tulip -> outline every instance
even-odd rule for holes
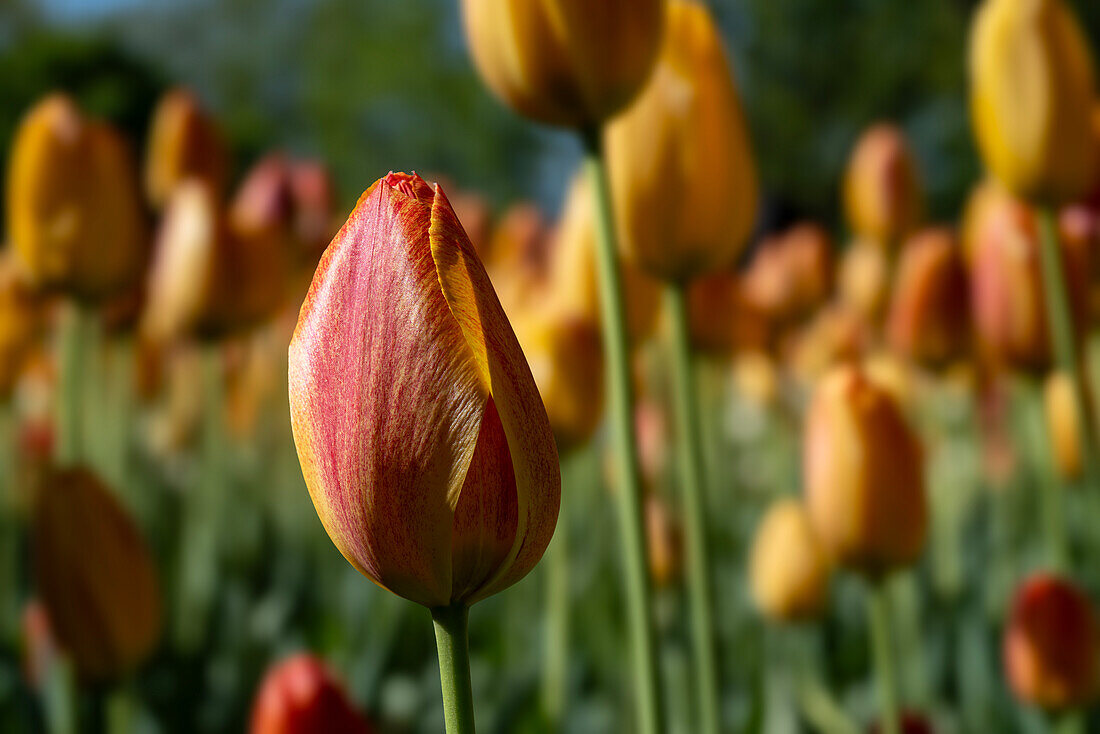
[[[656,495],[648,494],[645,500],[645,513],[649,570],[652,581],[658,588],[667,588],[678,582],[682,574],[683,558],[683,543],[681,526],[671,512],[666,502]]]
[[[284,294],[287,263],[284,243],[277,235],[278,223],[273,221],[266,229],[240,232],[229,223],[209,188],[196,179],[178,186],[166,209],[158,237],[156,252],[147,287],[148,301],[142,323],[144,334],[156,340],[164,341],[189,335],[210,339],[246,329],[272,317],[281,303]]]
[[[1092,64],[1086,38],[1068,6],[1060,0],[984,0],[974,19],[969,44],[970,106],[975,138],[988,171],[1014,195],[1045,204],[1057,204],[1080,198],[1094,181],[1097,151],[1091,116],[1096,105]]]
[[[1042,573],[1031,576],[1016,592],[1004,633],[1003,651],[1006,674],[1010,688],[1020,700],[1052,711],[1087,705],[1097,699],[1100,668],[1100,633],[1092,603],[1075,584],[1052,575]]]
[[[1068,480],[1075,480],[1080,478],[1083,472],[1083,465],[1080,418],[1069,379],[1064,373],[1053,372],[1047,377],[1044,388],[1044,400],[1051,454],[1053,456],[1055,468],[1061,477]]]
[[[299,250],[304,260],[313,268],[337,229],[333,224],[337,208],[337,196],[330,172],[321,161],[306,159],[299,159],[291,163],[290,183],[294,212],[293,226]]]
[[[250,734],[318,734],[325,731],[334,734],[369,734],[375,730],[366,718],[355,709],[341,685],[316,657],[301,652],[282,661],[267,672],[256,695],[251,715]]]
[[[475,602],[518,581],[535,565],[552,535],[557,516],[560,480],[550,425],[525,359],[484,272],[442,192],[417,177],[391,173],[368,190],[324,256],[303,307],[290,349],[290,389],[294,436],[309,491],[324,526],[341,552],[362,574],[395,593],[429,607]]]
[[[742,108],[720,34],[704,5],[687,0],[669,2],[665,45],[651,81],[636,103],[609,126],[606,140],[609,171],[626,257],[656,277],[679,282],[732,266],[744,247],[754,223],[758,199],[756,174]]]
[[[595,5],[584,0],[543,0],[535,3],[516,0],[463,0],[462,8],[469,47],[478,70],[495,94],[519,113],[537,121],[579,128],[596,126],[625,108],[634,99],[648,78],[659,49],[665,5],[664,0],[605,0]]]
[[[35,583],[60,646],[70,654],[80,676],[90,681],[117,679],[131,672],[147,659],[159,640],[162,623],[162,608],[156,571],[151,554],[134,523],[104,484],[87,469],[77,468],[53,473],[38,491],[32,525],[32,549]]]
[[[896,272],[893,296],[886,327],[887,338],[892,348],[909,359],[932,366],[941,366],[952,360],[964,357],[970,338],[968,286],[966,267],[953,231],[945,227],[925,229],[909,238],[904,245]]]
[[[733,363],[733,380],[737,393],[761,406],[769,406],[775,403],[779,395],[779,377],[777,367],[771,357],[765,352],[749,350],[737,355]]]
[[[750,586],[754,601],[762,614],[777,621],[799,621],[813,618],[822,611],[826,598],[830,574],[829,562],[817,538],[809,516],[802,504],[794,499],[783,499],[772,504],[758,526],[753,542],[749,563]]]
[[[228,209],[227,215],[232,227],[239,233],[272,233],[280,237],[288,238],[293,206],[291,183],[291,161],[281,153],[272,153],[260,159],[250,170],[237,190]]]
[[[586,179],[578,176],[573,182],[551,244],[550,276],[552,296],[562,309],[598,323],[602,320],[596,268],[596,240],[595,219],[591,193]],[[651,334],[656,325],[659,303],[659,291],[657,282],[629,262],[620,262],[620,271],[623,278],[628,337],[633,344],[639,343]]]
[[[862,366],[864,371],[869,379],[889,394],[903,411],[908,411],[915,405],[917,392],[913,373],[909,364],[894,353],[887,351],[881,351],[869,355],[863,362]]]
[[[844,201],[849,224],[854,233],[889,250],[920,223],[924,205],[920,179],[916,164],[903,132],[893,124],[879,123],[866,130],[857,143],[850,157],[844,181]]]
[[[828,234],[821,226],[811,223],[801,223],[768,238],[761,243],[744,278],[745,297],[770,318],[782,323],[796,322],[804,318],[825,302],[832,290],[833,284],[832,244]]]
[[[805,384],[814,384],[831,368],[837,364],[861,358],[869,346],[871,335],[866,319],[854,310],[842,304],[833,304],[821,310],[813,320],[804,326],[797,336],[789,355],[791,369]]]
[[[738,330],[748,308],[744,307],[744,297],[738,276],[733,271],[726,271],[693,280],[688,288],[688,324],[692,346],[700,350],[716,353],[728,353],[734,349]],[[761,342],[766,341],[766,335],[761,335]],[[754,323],[760,322],[749,318]]]
[[[921,444],[892,397],[857,368],[849,366],[836,368],[817,387],[807,415],[804,439],[804,472],[807,504],[812,521],[825,550],[841,564],[874,579],[880,578],[892,569],[914,562],[923,549],[927,528],[927,514]]]
[[[162,97],[154,113],[148,143],[145,176],[146,195],[157,209],[167,204],[176,186],[189,179],[198,179],[205,182],[219,199],[225,190],[230,167],[228,150],[220,132],[213,120],[209,118],[194,95],[185,89],[174,89]]]
[[[598,327],[593,323],[569,315],[540,312],[517,315],[512,322],[542,399],[557,441],[559,451],[563,453],[587,443],[598,426],[603,412],[603,383],[594,377],[603,373],[603,354]]]
[[[31,353],[43,322],[42,305],[40,300],[32,291],[10,251],[0,252],[0,399],[9,400],[21,372]]]
[[[890,263],[886,253],[873,240],[857,239],[844,251],[839,265],[838,282],[838,295],[841,302],[870,322],[876,322],[885,308],[888,296],[890,273]]]
[[[25,117],[17,129],[10,154],[7,198],[8,230],[14,250],[34,287],[59,291],[83,301],[96,302],[137,282],[147,257],[147,232],[131,155],[120,135],[106,124],[86,119],[70,98],[56,93],[40,101]]]

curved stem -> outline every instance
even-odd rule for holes
[[[718,680],[715,653],[710,566],[706,541],[705,502],[703,472],[702,438],[689,334],[686,289],[683,284],[673,283],[666,286],[666,297],[672,335],[673,391],[677,423],[679,463],[687,545],[688,587],[691,609],[692,635],[699,713],[699,731],[703,734],[716,734],[719,730]]]
[[[617,493],[626,591],[626,608],[635,677],[635,702],[637,714],[637,730],[642,734],[656,734],[662,729],[662,702],[658,679],[652,611],[650,583],[646,568],[647,552],[643,521],[641,484],[638,468],[636,439],[633,424],[632,388],[623,295],[611,196],[602,152],[599,130],[585,133],[585,168],[595,196],[597,266],[600,288],[601,318],[606,361],[609,421],[616,464]]]
[[[468,641],[468,620],[469,608],[460,602],[446,607],[438,607],[431,610],[434,624],[439,664],[444,714],[447,734],[475,734],[475,727]]]
[[[881,734],[900,734],[898,711],[898,688],[890,630],[890,615],[886,584],[882,579],[872,583],[869,593],[869,612],[873,652],[880,699],[880,708]]]
[[[1041,207],[1038,213],[1040,240],[1041,267],[1049,326],[1057,366],[1069,379],[1080,419],[1082,447],[1087,481],[1094,491],[1100,491],[1100,460],[1097,455],[1096,432],[1092,407],[1088,400],[1084,373],[1081,369],[1077,350],[1072,313],[1054,213],[1047,207]]]

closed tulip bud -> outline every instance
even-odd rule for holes
[[[1087,596],[1073,583],[1045,573],[1031,576],[1016,592],[1004,633],[1003,652],[1007,679],[1011,689],[1020,700],[1046,709],[1059,710],[1086,705],[1096,700],[1100,655],[1100,637],[1094,608]]]
[[[967,208],[967,233],[966,254],[970,265],[971,303],[974,324],[981,348],[994,363],[1025,369],[1039,371],[1046,369],[1051,362],[1051,349],[1041,272],[1037,222],[1033,210],[994,185],[986,184],[973,194]],[[1063,265],[1076,322],[1081,327],[1086,309],[1087,250],[1068,240],[1062,240]]]
[[[903,132],[893,124],[879,123],[868,129],[859,139],[850,157],[844,181],[844,202],[849,225],[857,235],[886,248],[891,248],[920,224],[924,206],[920,179],[916,164]]]
[[[5,250],[0,256],[0,400],[9,400],[23,368],[30,355],[43,323],[43,306],[40,299],[34,294],[9,250]]]
[[[551,244],[551,288],[554,300],[565,311],[578,314],[587,320],[598,323],[602,320],[596,266],[596,234],[592,195],[586,177],[579,176],[574,179]],[[660,306],[660,284],[630,263],[620,261],[626,311],[627,329],[631,342],[635,345],[645,340],[654,331]]]
[[[186,336],[216,338],[252,327],[272,317],[280,305],[285,294],[287,262],[284,245],[269,229],[242,233],[231,226],[209,188],[195,179],[181,184],[173,195],[162,222],[147,288],[147,304],[142,326],[146,335],[156,340],[165,341]]]
[[[1049,375],[1046,380],[1044,390],[1044,401],[1049,434],[1050,446],[1055,468],[1062,477],[1071,480],[1080,478],[1083,470],[1081,426],[1076,402],[1071,381],[1066,374],[1057,372]]]
[[[596,4],[581,0],[545,0],[538,2],[518,2],[514,0],[463,0],[462,7],[468,44],[478,70],[492,91],[521,115],[543,122],[580,128],[594,127],[626,107],[637,95],[650,75],[661,41],[665,0],[605,0]]]
[[[355,709],[341,685],[318,659],[306,653],[301,653],[285,659],[267,672],[254,701],[249,730],[250,734],[318,734],[325,731],[334,734],[371,734],[374,730],[369,721]]]
[[[788,622],[814,618],[822,611],[827,595],[831,569],[829,561],[817,538],[808,514],[800,501],[785,499],[773,503],[759,524],[753,541],[749,564],[750,585],[753,598],[760,612],[773,620]]]
[[[927,512],[921,444],[892,397],[853,366],[834,369],[817,387],[806,420],[803,461],[807,504],[814,526],[825,550],[841,564],[875,579],[894,569],[915,562],[923,549],[927,528]]]
[[[25,117],[16,132],[10,155],[7,198],[8,230],[13,248],[34,287],[62,292],[84,301],[95,302],[129,287],[139,279],[148,255],[147,229],[131,155],[120,135],[106,124],[85,119],[73,101],[62,95],[51,95],[36,105]]]
[[[887,339],[892,349],[904,357],[929,366],[943,366],[951,361],[965,356],[970,337],[969,306],[969,287],[965,263],[953,230],[947,227],[928,228],[910,237],[904,245],[895,277],[893,296],[886,327]]]
[[[758,248],[743,279],[746,298],[772,319],[782,323],[796,322],[804,318],[825,302],[833,288],[833,267],[832,244],[827,232],[821,226],[811,223],[802,223],[767,238]]]
[[[609,172],[625,253],[644,270],[663,279],[679,281],[731,267],[748,240],[755,220],[758,195],[755,167],[740,102],[719,31],[704,5],[690,0],[671,0],[668,7],[666,39],[654,76],[636,103],[609,126],[606,142]]]
[[[205,182],[218,198],[225,192],[229,171],[229,154],[220,131],[192,93],[183,89],[175,89],[166,94],[159,102],[153,116],[148,142],[145,176],[146,195],[157,209],[167,204],[176,186],[189,179],[198,179]]]
[[[237,190],[228,210],[229,220],[236,232],[254,234],[269,234],[288,239],[293,207],[293,193],[291,185],[291,162],[282,153],[273,153],[264,157],[252,167]]]
[[[37,492],[32,528],[32,551],[36,586],[60,646],[70,654],[79,673],[85,679],[98,681],[116,679],[133,671],[151,654],[159,639],[162,623],[162,608],[156,571],[151,554],[134,523],[103,483],[87,469],[76,468],[53,473]]]
[[[599,424],[603,411],[603,353],[599,329],[594,323],[568,315],[539,310],[529,313],[521,313],[512,319],[518,339],[544,403],[559,449],[562,453],[587,443]]]
[[[644,505],[649,569],[651,579],[656,587],[668,587],[678,582],[682,574],[683,558],[683,546],[682,529],[679,522],[672,514],[666,502],[656,495],[651,494],[646,496]]]
[[[857,239],[842,253],[838,276],[838,296],[842,303],[871,322],[876,322],[885,308],[888,297],[891,270],[888,256],[873,240]]]
[[[987,170],[1015,196],[1054,205],[1081,197],[1094,181],[1097,151],[1091,116],[1096,102],[1092,65],[1086,39],[1070,9],[1060,0],[985,0],[977,13],[971,30],[969,54],[970,104],[975,138]]]
[[[290,348],[290,398],[293,432],[306,483],[324,527],[345,557],[365,576],[398,595],[430,607],[478,601],[515,583],[536,565],[554,532],[560,497],[560,475],[552,431],[529,368],[483,268],[442,190],[413,175],[389,174],[366,192],[322,259],[303,306]]]

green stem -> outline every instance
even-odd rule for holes
[[[43,692],[43,706],[46,722],[46,728],[49,734],[76,734],[77,730],[78,701],[75,675],[70,662],[66,659],[57,656],[48,667]]]
[[[873,652],[879,691],[880,705],[881,734],[900,734],[898,711],[898,688],[890,628],[890,613],[887,587],[883,579],[873,582],[869,592],[869,612]]]
[[[472,688],[469,659],[468,630],[469,607],[460,602],[446,607],[438,607],[431,610],[434,624],[439,664],[444,714],[447,734],[474,734],[475,727]]]
[[[574,455],[565,457],[562,461],[563,489],[561,506],[557,528],[546,554],[546,588],[547,602],[544,664],[542,686],[542,702],[544,714],[555,730],[560,729],[566,706],[566,698],[570,629],[570,591],[569,574],[570,558],[569,535],[569,518],[566,501],[568,494],[574,490],[574,465],[579,457]]]
[[[656,656],[650,582],[647,571],[646,539],[643,522],[641,481],[638,469],[638,453],[633,423],[632,386],[623,294],[611,194],[601,147],[601,135],[597,129],[583,135],[586,153],[584,166],[595,197],[596,227],[596,258],[600,288],[601,318],[606,361],[609,421],[616,464],[617,495],[623,556],[627,620],[633,656],[632,668],[635,675],[636,730],[642,734],[656,734],[662,730],[662,703]]]
[[[1069,557],[1065,527],[1065,513],[1063,507],[1063,481],[1056,471],[1050,458],[1050,429],[1047,423],[1042,385],[1035,380],[1023,386],[1025,414],[1029,431],[1025,445],[1032,447],[1031,458],[1038,486],[1040,519],[1047,546],[1048,560],[1051,570],[1063,572],[1067,570]]]
[[[108,734],[131,734],[134,728],[136,702],[130,682],[125,682],[117,687],[108,694],[105,704],[106,730]]]
[[[699,713],[699,731],[703,734],[717,734],[719,727],[718,681],[712,606],[711,576],[706,537],[703,445],[689,333],[686,288],[684,284],[671,283],[665,289],[672,336],[673,390],[677,424],[679,464],[687,546],[688,587],[691,609],[691,624]]]
[[[83,434],[84,408],[84,396],[83,389],[88,347],[88,318],[82,306],[74,302],[65,304],[60,327],[60,362],[58,414],[58,436],[57,461],[60,466],[75,464],[84,458]]]
[[[1086,380],[1077,352],[1072,310],[1065,276],[1057,226],[1053,211],[1048,207],[1041,207],[1038,213],[1040,236],[1041,266],[1049,324],[1057,366],[1069,379],[1080,419],[1082,448],[1085,465],[1086,479],[1093,491],[1100,491],[1100,460],[1097,455],[1096,432],[1093,411],[1087,397]]]

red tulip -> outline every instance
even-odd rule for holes
[[[303,306],[291,345],[289,366],[292,425],[306,482],[322,523],[341,552],[364,575],[396,594],[430,607],[478,601],[515,583],[536,565],[554,532],[560,496],[558,460],[551,428],[529,368],[482,265],[440,186],[431,187],[416,175],[390,174],[368,189],[322,258]]]
[[[303,653],[288,658],[268,671],[260,687],[253,706],[250,729],[250,734],[370,734],[374,729],[364,716],[355,710],[342,688],[320,661],[311,655]]]

